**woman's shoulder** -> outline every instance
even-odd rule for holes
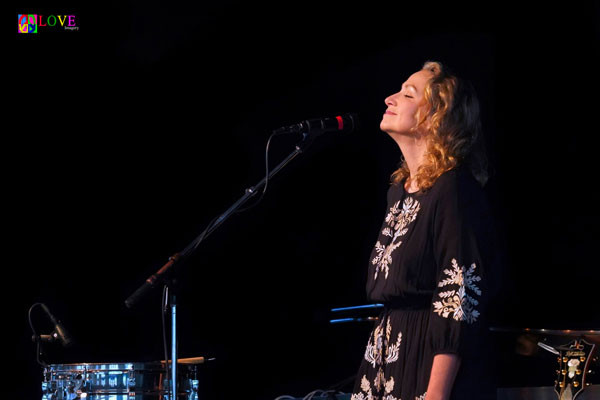
[[[399,197],[403,196],[405,192],[404,184],[404,180],[397,182],[390,182],[387,192],[388,198],[388,200]]]
[[[465,167],[459,166],[443,173],[435,182],[430,190],[432,198],[446,198],[450,196],[466,201],[472,201],[482,199],[486,196],[482,186],[480,184],[475,178],[469,169]]]
[[[482,190],[482,187],[467,167],[463,166],[459,166],[445,172],[437,179],[432,188],[445,189],[452,188],[461,189]]]
[[[474,177],[468,168],[462,166],[458,166],[441,174],[429,189],[413,193],[407,192],[404,186],[405,180],[397,182],[390,183],[387,193],[388,202],[393,202],[407,195],[424,201],[448,198],[448,197],[469,198],[474,199],[484,194],[483,188]]]

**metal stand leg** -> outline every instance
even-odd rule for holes
[[[172,329],[171,338],[171,391],[171,400],[177,400],[177,340],[176,331],[177,327],[176,320],[177,316],[176,309],[176,299],[174,294],[171,298],[171,331]]]

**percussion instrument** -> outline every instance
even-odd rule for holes
[[[51,364],[44,369],[42,387],[42,400],[172,400],[170,394],[170,382],[165,373],[164,362],[154,362],[146,363],[127,362],[123,363],[93,363],[71,364]],[[198,400],[197,364],[201,363],[204,359],[200,358],[178,360],[178,392],[175,400]]]

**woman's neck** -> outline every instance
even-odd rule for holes
[[[408,138],[408,140],[396,140],[399,146],[410,173],[410,175],[406,180],[405,189],[410,192],[415,192],[419,190],[416,178],[420,166],[424,163],[426,151],[426,147],[425,140],[416,140],[413,138]]]

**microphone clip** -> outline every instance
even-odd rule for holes
[[[38,335],[36,334],[32,335],[32,342],[39,343],[37,342],[48,343],[52,343],[58,340],[59,340],[58,333],[54,331],[50,334],[44,334]]]
[[[296,134],[303,133],[305,129],[303,123],[299,123],[293,125],[281,127],[274,130],[273,129],[273,134],[275,135],[290,134]]]

